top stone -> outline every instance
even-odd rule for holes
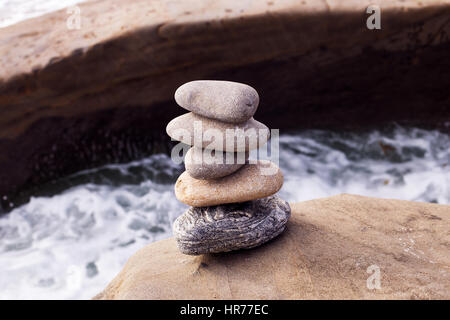
[[[179,87],[175,93],[175,100],[183,108],[205,117],[231,123],[243,123],[250,119],[256,112],[259,102],[259,96],[255,89],[245,84],[229,81],[207,80],[199,80],[186,83]]]

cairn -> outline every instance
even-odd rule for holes
[[[268,127],[252,118],[259,105],[259,94],[250,86],[236,82],[200,80],[189,82],[179,87],[175,93],[175,100],[183,108],[190,112],[174,119],[167,125],[166,131],[171,138],[190,146],[184,158],[186,171],[180,175],[175,185],[175,194],[178,200],[192,207],[174,221],[173,230],[180,252],[191,255],[224,252],[258,246],[272,239],[283,232],[291,211],[288,203],[275,195],[283,185],[283,176],[279,168],[272,162],[265,160],[249,160],[249,152],[262,146],[268,141],[270,134]]]

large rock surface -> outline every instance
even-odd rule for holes
[[[70,14],[63,10],[25,21],[0,30],[0,203],[8,208],[24,190],[38,191],[40,184],[78,170],[115,161],[125,161],[160,151],[164,126],[173,118],[182,113],[173,100],[174,90],[185,82],[198,79],[225,79],[249,84],[259,92],[262,104],[254,117],[273,128],[302,127],[363,126],[391,121],[423,123],[433,125],[445,123],[450,119],[448,88],[450,84],[450,62],[448,55],[450,44],[450,0],[377,0],[382,9],[382,30],[367,30],[365,10],[372,0],[260,0],[248,1],[146,0],[97,0],[80,4],[81,29],[67,29]]]
[[[450,206],[397,200],[378,199],[346,194],[332,197],[293,204],[291,217],[283,234],[263,246],[253,249],[221,254],[212,254],[195,257],[180,254],[173,238],[150,244],[131,257],[124,268],[96,299],[346,299],[450,299]],[[371,275],[366,270],[373,265],[380,267],[380,289],[368,289],[367,280]]]

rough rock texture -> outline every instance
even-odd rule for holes
[[[175,186],[175,194],[178,200],[188,205],[196,207],[211,206],[222,204],[243,202],[257,199],[267,197],[279,191],[283,183],[283,176],[281,171],[274,163],[264,160],[258,160],[255,164],[247,164],[233,174],[213,180],[202,180],[191,177],[186,171],[181,174],[177,180]]]
[[[232,251],[233,250],[254,248],[272,239],[282,233],[290,216],[291,210],[287,202],[275,195],[266,198],[240,203],[206,207],[192,207],[174,221],[173,228],[174,235],[178,247],[182,253],[192,255]]]
[[[202,116],[226,122],[235,123],[243,123],[250,119],[256,111],[259,103],[259,96],[255,89],[245,84],[229,81],[196,80],[186,83],[179,87],[175,93],[175,100],[180,106],[186,109]]]
[[[246,162],[249,156],[249,153],[236,153],[218,152],[214,150],[208,150],[192,147],[187,151],[184,161],[186,170],[190,176],[196,179],[217,179],[229,175],[242,167]]]
[[[450,206],[395,200],[379,199],[350,195],[341,195],[333,197],[291,204],[292,214],[284,232],[277,238],[258,248],[227,253],[196,256],[187,256],[180,253],[173,238],[153,243],[142,249],[129,259],[124,268],[96,299],[450,299]],[[367,280],[371,275],[366,270],[374,264],[380,268],[381,289],[368,289]]]
[[[246,83],[258,90],[263,104],[255,117],[272,128],[366,126],[393,120],[403,123],[438,125],[448,122],[450,115],[448,89],[450,85],[450,60],[448,54],[450,47],[449,0],[376,0],[382,9],[382,30],[367,30],[365,9],[373,0],[279,0],[231,1],[163,0],[99,0],[79,4],[81,11],[81,29],[67,30],[68,13],[63,10],[0,29],[0,203],[6,206],[15,201],[11,196],[66,174],[82,169],[116,161],[124,161],[158,151],[161,139],[158,135],[169,120],[182,113],[173,102],[174,89],[186,82],[197,79],[226,79]]]
[[[270,132],[268,127],[262,123],[252,118],[244,123],[236,124],[226,123],[200,116],[191,112],[180,116],[170,121],[166,128],[167,134],[173,139],[192,146],[230,152],[243,152],[259,148],[267,142],[270,136]]]

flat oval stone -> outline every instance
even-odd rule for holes
[[[186,83],[179,87],[175,93],[175,99],[178,104],[185,109],[205,117],[231,123],[240,123],[245,122],[251,118],[256,112],[259,102],[259,97],[257,91],[248,85],[236,82],[211,80],[199,80]]]
[[[247,164],[232,174],[224,177],[212,180],[206,180],[196,179],[190,176],[186,171],[181,174],[177,180],[175,186],[175,194],[178,200],[188,205],[196,207],[205,206],[211,206],[229,203],[243,202],[266,197],[276,193],[281,187],[283,183],[283,176],[280,169],[272,162],[265,160],[258,160],[256,164]]]
[[[182,215],[176,219],[173,225],[173,230],[177,245],[182,253],[190,255],[224,252],[241,249],[249,249],[260,245],[274,238],[283,232],[291,213],[289,203],[274,195],[266,198],[240,203],[206,207],[191,207]]]
[[[259,148],[267,142],[270,136],[270,132],[268,127],[252,118],[246,122],[239,124],[232,124],[219,121],[200,116],[191,112],[180,116],[170,121],[166,128],[167,134],[173,139],[189,145],[205,149],[205,148],[230,152],[243,152]]]
[[[196,179],[217,179],[231,174],[241,168],[245,164],[249,154],[244,152],[238,153],[225,152],[192,147],[187,152],[184,160],[186,170],[190,176]]]

